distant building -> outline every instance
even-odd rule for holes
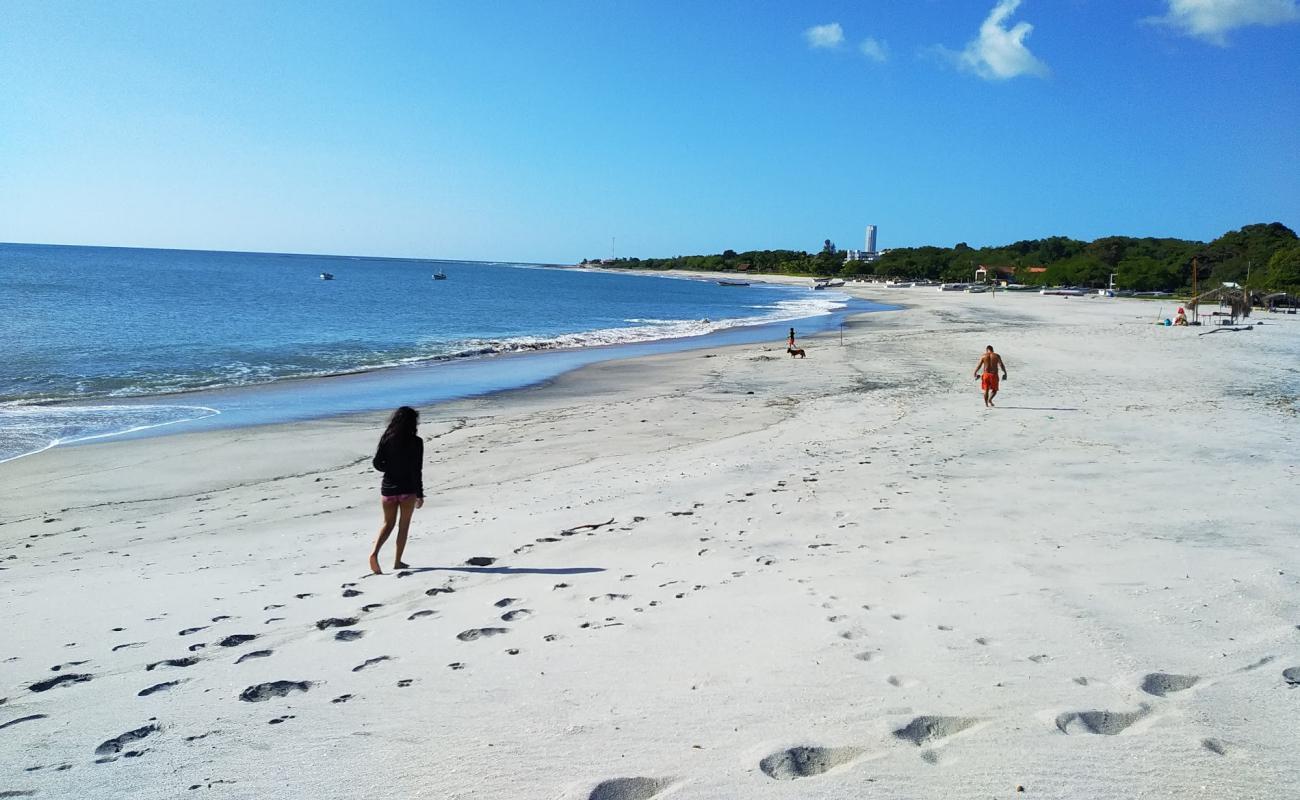
[[[865,251],[870,254],[874,254],[877,252],[876,243],[877,226],[873,225],[866,226],[865,245]]]
[[[869,262],[875,262],[878,258],[880,254],[864,250],[846,250],[846,262],[860,261]]]

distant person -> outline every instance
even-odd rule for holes
[[[977,365],[974,375],[977,379],[981,379],[981,370],[983,371],[981,383],[986,407],[994,407],[993,399],[997,396],[999,388],[998,370],[1001,369],[1001,380],[1007,380],[1007,374],[1005,365],[1000,355],[995,352],[993,346],[989,345]]]
[[[1188,326],[1189,324],[1184,307],[1178,307],[1176,317],[1173,324],[1176,326]]]
[[[375,468],[383,472],[381,487],[381,503],[383,522],[369,558],[369,565],[374,574],[383,574],[378,561],[380,550],[396,526],[398,531],[395,549],[394,569],[403,569],[409,566],[402,559],[408,536],[411,518],[414,510],[423,506],[424,494],[422,478],[423,440],[417,435],[418,411],[403,405],[393,413],[386,429],[381,437],[372,463]]]
[[[792,326],[789,330],[788,341],[788,350],[792,350],[795,349],[795,330]]]

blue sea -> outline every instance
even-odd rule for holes
[[[0,326],[6,348],[0,367],[0,462],[61,444],[112,437],[286,421],[444,400],[529,385],[592,361],[671,349],[782,337],[787,322],[809,333],[836,325],[844,313],[878,309],[837,292],[759,284],[730,288],[711,281],[519,264],[330,256],[0,244]]]

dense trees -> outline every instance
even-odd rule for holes
[[[1018,282],[1032,284],[1106,286],[1113,273],[1117,287],[1142,291],[1183,289],[1190,285],[1194,258],[1200,285],[1207,288],[1226,281],[1246,283],[1253,288],[1300,291],[1300,241],[1295,232],[1280,223],[1253,224],[1225,234],[1209,243],[1167,238],[1105,237],[1089,242],[1058,236],[974,249],[964,242],[951,247],[924,246],[889,250],[875,262],[847,261],[828,239],[817,254],[791,250],[727,251],[718,255],[681,256],[665,259],[619,259],[613,266],[635,268],[723,271],[740,270],[808,275],[830,275],[971,281],[978,266],[1001,269]]]

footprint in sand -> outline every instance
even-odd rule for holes
[[[77,673],[65,673],[54,678],[50,678],[33,683],[28,688],[33,692],[47,692],[53,688],[63,686],[74,683],[85,683],[93,678],[95,675],[85,675]]]
[[[219,646],[228,648],[242,645],[257,638],[257,635],[247,634],[235,634],[226,637],[219,642]]]
[[[391,660],[393,660],[391,656],[384,655],[367,659],[362,663],[352,668],[352,672],[358,672],[380,663]]]
[[[95,754],[105,758],[96,763],[102,763],[107,760],[112,760],[120,754],[128,755],[122,752],[130,745],[160,731],[160,727],[156,724],[151,724],[129,731],[102,743],[95,749]]]
[[[500,617],[501,620],[507,622],[512,622],[526,618],[533,613],[530,609],[522,608],[507,612]]]
[[[328,618],[326,619],[317,621],[315,624],[319,630],[325,630],[329,628],[354,626],[359,622],[358,618]]]
[[[1224,741],[1214,738],[1206,738],[1201,740],[1201,744],[1203,748],[1217,755],[1224,756],[1228,754],[1229,747]]]
[[[314,684],[309,681],[298,681],[279,680],[250,686],[243,690],[239,696],[240,700],[246,702],[263,702],[278,697],[284,697],[291,693],[298,692],[307,692]]]
[[[642,777],[632,777],[607,780],[600,783],[592,789],[588,796],[588,800],[650,800],[658,794],[669,785],[671,781]]]
[[[430,616],[436,614],[437,612],[431,609],[423,609],[414,612],[407,617],[408,621]]]
[[[234,663],[239,664],[244,662],[250,660],[268,657],[273,654],[273,650],[257,650],[255,651],[251,651],[240,656]]]
[[[464,642],[474,641],[480,639],[494,636],[508,632],[508,628],[492,627],[484,627],[486,628],[470,629],[457,634],[457,639]]]
[[[1290,686],[1300,686],[1300,666],[1283,669],[1282,673],[1283,679]]]
[[[505,608],[521,601],[517,598],[506,597],[499,600],[494,603],[494,606],[498,608]]]
[[[198,659],[194,657],[185,657],[177,659],[166,659],[146,665],[146,671],[152,671],[158,667],[163,666],[169,666],[181,668],[191,666],[198,663]]]
[[[347,642],[358,640],[364,636],[365,632],[361,630],[351,629],[342,629],[337,631],[334,638],[338,641]]]
[[[1200,680],[1199,676],[1161,673],[1152,673],[1145,676],[1141,684],[1141,690],[1152,695],[1162,697],[1191,688]]]
[[[168,690],[180,684],[182,680],[176,680],[155,684],[139,691],[137,694],[138,697],[145,697],[155,693]]]
[[[1099,735],[1118,735],[1148,714],[1151,709],[1143,704],[1136,712],[1093,711],[1079,712],[1069,712],[1058,715],[1055,721],[1057,728],[1068,735],[1083,733]]]
[[[17,718],[0,724],[0,730],[26,722],[49,718],[47,714],[34,714]]]
[[[476,556],[466,560],[466,565],[476,567],[486,567],[490,566],[496,562],[496,559],[492,557],[480,556]]]
[[[979,718],[937,716],[917,716],[904,727],[892,732],[895,737],[911,742],[918,747],[924,744],[950,737],[974,726],[980,722]]]
[[[864,751],[859,747],[830,748],[811,746],[801,746],[773,753],[760,761],[759,768],[763,773],[776,780],[791,780],[819,775],[855,759]]]

